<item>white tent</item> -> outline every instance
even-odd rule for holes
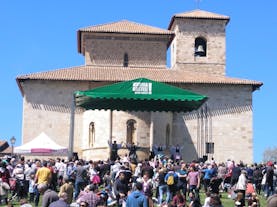
[[[37,155],[35,154],[44,155],[66,155],[68,151],[66,147],[61,146],[56,143],[48,136],[43,132],[38,136],[36,137],[31,141],[21,146],[15,147],[14,149],[14,153],[21,154],[32,154]]]

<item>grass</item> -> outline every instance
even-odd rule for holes
[[[224,192],[224,193],[221,194],[222,197],[221,198],[222,203],[224,207],[234,207],[234,200],[233,200],[229,198],[228,199],[228,194]],[[266,200],[264,196],[263,195],[259,195],[260,202],[260,206],[263,207],[267,206],[266,205]],[[203,205],[204,203],[205,195],[203,191],[200,192],[201,204]],[[13,203],[14,207],[20,207],[20,206],[19,202],[15,201],[11,202]],[[2,205],[4,204],[0,205],[1,207],[8,206],[7,205]],[[39,206],[41,206],[41,203],[40,204],[39,202]],[[43,198],[40,198],[40,202],[41,202],[41,199]],[[33,202],[32,205],[34,206]]]
[[[221,193],[221,197],[222,205],[225,207],[234,207],[234,200],[230,198],[228,198],[228,194],[224,192],[225,193]],[[260,205],[261,207],[265,207],[266,205],[266,200],[264,196],[263,195],[259,195]],[[200,192],[201,203],[202,205],[204,204],[205,194],[202,192]],[[246,205],[247,207],[247,203],[246,201]]]

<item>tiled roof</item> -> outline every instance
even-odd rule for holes
[[[26,80],[48,80],[81,81],[102,81],[113,82],[124,81],[142,77],[150,79],[157,81],[169,83],[181,83],[204,84],[219,84],[252,85],[254,90],[262,85],[262,82],[250,80],[208,74],[206,73],[197,73],[184,71],[180,70],[176,70],[164,68],[165,69],[149,68],[141,68],[127,67],[129,68],[120,67],[79,66],[75,67],[60,69],[51,71],[34,73],[20,76],[17,79],[20,88],[20,82]]]
[[[150,26],[126,20],[122,20],[116,22],[98,25],[82,28],[77,31],[84,32],[91,32],[110,33],[118,33],[147,34],[155,34],[168,35],[172,35],[175,33],[173,32],[168,30]]]
[[[192,11],[181,13],[176,14],[173,16],[169,25],[169,29],[170,29],[173,23],[175,18],[180,18],[197,19],[209,19],[222,20],[226,20],[226,25],[229,22],[230,18],[229,16],[218,14],[202,10],[197,9]]]
[[[175,33],[172,31],[151,26],[125,20],[121,20],[116,22],[98,25],[83,28],[79,29],[77,33],[78,45],[78,53],[82,53],[82,32],[97,33],[120,34],[129,34],[127,35],[134,34],[138,34],[143,35],[141,34],[150,35],[162,35],[163,37],[167,37],[167,44],[168,48],[171,42],[174,37]]]

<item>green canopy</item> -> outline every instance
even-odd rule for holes
[[[207,100],[206,96],[181,89],[164,83],[158,82],[144,78],[140,78],[132,80],[113,84],[84,91],[75,91],[75,100],[76,106],[82,107],[86,109],[107,109],[123,111],[161,111],[184,112],[191,111],[197,109]]]

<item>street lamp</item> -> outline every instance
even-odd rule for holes
[[[16,139],[13,135],[10,139],[10,142],[12,146],[12,156],[14,153],[14,145],[16,141]]]

